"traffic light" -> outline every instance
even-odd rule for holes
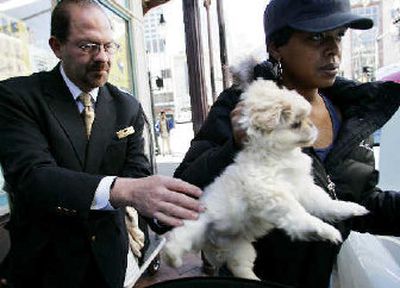
[[[157,76],[156,80],[155,80],[157,88],[161,89],[162,88],[164,87],[163,79],[161,77]]]

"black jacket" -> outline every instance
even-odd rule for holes
[[[322,91],[340,110],[343,118],[338,136],[325,162],[321,162],[311,147],[303,150],[313,158],[313,173],[316,183],[332,196],[330,180],[336,185],[335,193],[339,199],[355,201],[364,205],[371,211],[371,215],[334,224],[346,239],[351,229],[384,234],[400,234],[400,195],[393,192],[383,192],[375,187],[378,180],[378,173],[374,168],[374,157],[371,143],[366,139],[389,119],[398,108],[400,101],[400,85],[393,83],[379,83],[359,84],[339,78],[333,87]],[[258,254],[255,265],[255,272],[262,279],[300,287],[328,287],[332,267],[340,247],[331,243],[319,241],[311,242],[293,241],[282,231],[277,229],[254,244]],[[192,141],[191,146],[180,166],[176,169],[175,176],[204,188],[229,165],[238,151],[233,142],[230,120],[230,113],[239,100],[241,93],[236,87],[231,87],[223,92],[213,106],[202,128]],[[268,78],[271,74],[260,65],[255,68],[255,76]]]

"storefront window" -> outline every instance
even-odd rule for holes
[[[110,18],[112,23],[116,41],[120,46],[119,51],[114,55],[113,62],[109,79],[109,82],[124,90],[131,92],[133,91],[132,78],[132,71],[130,63],[130,56],[128,32],[128,22],[110,10],[106,9],[107,13]]]
[[[117,0],[114,2],[116,2],[122,6],[127,7],[128,7],[128,1],[126,0]]]
[[[50,30],[51,0],[2,0],[0,4],[0,80],[15,76],[28,75],[34,72],[51,69],[57,63],[57,59],[48,46],[48,42]],[[5,192],[0,190],[0,216],[6,214],[9,210]],[[3,187],[4,180],[0,172],[0,187]]]
[[[50,29],[51,0],[14,0],[12,1],[3,1],[0,5],[0,54],[2,60],[0,66],[0,80],[14,76],[21,75],[28,75],[34,72],[50,69],[57,63],[57,59],[53,54],[48,45]]]

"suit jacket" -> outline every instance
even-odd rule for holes
[[[91,262],[95,262],[110,287],[122,287],[125,272],[128,243],[123,210],[119,209],[112,211],[91,211],[90,208],[97,186],[104,175],[112,175],[142,177],[150,174],[149,163],[144,153],[144,140],[142,136],[144,124],[143,112],[140,104],[135,98],[108,83],[100,89],[95,109],[96,114],[90,140],[85,137],[84,124],[76,104],[56,66],[52,71],[36,73],[28,77],[17,77],[0,82],[0,159],[8,191],[12,199],[10,226],[11,248],[11,279],[18,283],[28,282],[33,285],[42,278],[47,287],[77,287]],[[115,132],[132,125],[135,133],[119,140]]]

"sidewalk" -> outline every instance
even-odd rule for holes
[[[167,155],[163,156],[160,155],[156,156],[156,159],[158,174],[169,176],[172,176],[174,172],[177,167],[181,162],[185,154],[190,146],[190,142],[194,136],[192,123],[176,124],[175,128],[171,129],[170,133],[171,155]],[[162,144],[158,138],[160,145]]]

